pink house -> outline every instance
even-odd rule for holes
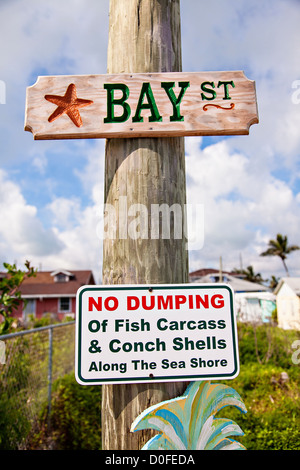
[[[66,316],[75,318],[76,306],[76,294],[78,289],[83,285],[94,285],[95,283],[92,271],[88,270],[75,270],[71,271],[63,270],[58,270],[54,271],[38,271],[35,277],[30,277],[23,282],[20,288],[22,298],[26,300],[26,304],[21,303],[14,316],[18,318],[25,323],[29,315],[34,315],[35,318],[41,318],[49,313],[53,319],[59,320],[63,320]]]

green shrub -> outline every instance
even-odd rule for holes
[[[7,363],[5,377],[0,382],[0,450],[13,450],[17,449],[19,444],[23,442],[30,428],[30,422],[27,412],[27,402],[29,398],[29,393],[28,382],[30,379],[30,358],[28,341],[23,336],[15,339],[11,344],[11,348],[14,352],[14,360]]]
[[[299,367],[295,365],[289,369],[288,378],[286,382],[282,380],[282,372],[286,371],[281,367],[270,364],[262,365],[255,362],[241,365],[241,370],[239,376],[230,382],[225,383],[235,389],[240,395],[247,408],[247,414],[243,415],[233,408],[221,412],[223,417],[233,419],[243,430],[244,436],[238,439],[248,450],[300,450],[300,409],[299,405],[300,395],[300,380]]]
[[[263,364],[271,364],[288,369],[293,366],[291,359],[291,357],[294,351],[291,346],[294,340],[300,339],[300,331],[290,330],[286,330],[267,324],[258,325],[239,323],[238,326],[239,353],[241,364],[248,364],[252,362]]]
[[[17,450],[26,437],[30,429],[31,424],[24,411],[26,410],[26,395],[20,407],[20,397],[10,396],[0,387],[1,400],[0,401],[0,450]]]
[[[47,427],[47,417],[45,412],[40,429],[31,439],[31,448],[49,448],[59,450],[97,450],[101,449],[101,386],[84,386],[80,385],[76,382],[73,372],[56,381],[53,385],[51,412],[51,425],[49,430]]]

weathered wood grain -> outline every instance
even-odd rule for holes
[[[150,213],[151,204],[163,203],[172,204],[176,202],[183,206],[186,200],[184,141],[182,137],[174,138],[112,139],[106,140],[105,173],[105,202],[113,205],[118,213],[121,209],[120,198],[126,195],[128,207],[135,203],[145,204]],[[181,70],[180,7],[179,0],[110,0],[110,15],[108,61],[108,73],[144,73]],[[186,239],[178,240],[174,239],[136,240],[128,238],[103,241],[103,284],[181,283],[188,282],[188,255],[185,244]],[[130,426],[134,419],[149,406],[158,402],[181,395],[187,386],[185,382],[118,385],[103,385],[102,416],[102,441],[103,449],[140,449],[153,434],[149,431],[130,433]]]

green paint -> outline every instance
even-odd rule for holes
[[[170,121],[183,121],[185,117],[180,114],[180,105],[187,88],[190,86],[190,82],[179,82],[178,84],[181,89],[181,90],[177,99],[176,97],[173,88],[175,86],[175,82],[162,82],[160,87],[164,88],[172,104],[173,108],[173,114],[174,115],[170,116]]]
[[[214,88],[216,88],[215,84],[216,83],[207,81],[202,83],[200,88],[205,93],[201,93],[201,96],[202,100],[213,100],[216,98],[217,94]],[[217,85],[217,89],[224,85],[224,95],[223,100],[230,100],[231,98],[229,94],[229,90],[228,87],[230,86],[234,88],[235,88],[235,84],[232,80],[230,81],[219,81]]]
[[[215,88],[215,86],[214,82],[210,82],[206,81],[208,82],[203,82],[201,85],[201,90],[206,93],[208,93],[212,96],[208,96],[203,93],[201,93],[201,96],[202,100],[212,100],[216,98],[216,93],[212,88]],[[208,84],[211,88],[207,88]]]
[[[104,120],[104,123],[118,123],[125,122],[130,116],[131,111],[129,105],[126,101],[129,96],[129,88],[124,84],[104,84],[104,87],[107,91],[107,116]],[[114,116],[114,109],[116,105],[123,107],[123,114],[119,116]],[[122,91],[122,98],[114,98],[114,90],[118,90]]]
[[[143,122],[143,117],[141,117],[141,110],[149,109],[152,115],[148,118],[149,122],[158,122],[162,121],[162,117],[160,115],[155,101],[150,83],[143,83],[141,90],[139,99],[135,115],[132,119],[132,122]],[[147,102],[144,102],[145,97],[147,98]]]
[[[232,98],[229,95],[228,87],[229,85],[233,87],[234,89],[235,85],[234,83],[231,79],[231,81],[219,81],[217,86],[218,88],[223,85],[224,85],[224,96],[223,100],[228,100]]]
[[[123,123],[127,121],[131,115],[131,108],[127,101],[129,97],[130,93],[129,87],[123,83],[109,83],[103,85],[107,92],[107,115],[104,119],[104,123]],[[161,122],[163,119],[159,112],[153,93],[150,82],[143,82],[135,112],[131,122],[138,123],[143,122],[145,118],[140,114],[145,110],[150,111],[149,122]],[[173,113],[169,118],[169,122],[177,122],[184,121],[184,117],[181,113],[180,106],[187,89],[191,86],[189,81],[178,82],[180,91],[177,97],[174,91],[175,82],[162,82],[161,86],[165,91],[171,103]],[[211,101],[217,97],[217,93],[216,88],[222,90],[222,86],[224,93],[223,100],[230,100],[229,87],[235,88],[235,83],[231,80],[229,81],[219,81],[217,85],[213,82],[208,81],[202,82],[200,86],[201,92],[201,99]],[[122,114],[115,115],[115,107],[121,109]],[[121,97],[115,98],[115,91],[121,92]]]

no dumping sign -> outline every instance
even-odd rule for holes
[[[94,385],[112,383],[130,383],[232,379],[239,374],[239,366],[237,336],[232,289],[228,285],[218,284],[193,284],[159,285],[82,286],[77,293],[76,334],[76,380],[83,385]]]

